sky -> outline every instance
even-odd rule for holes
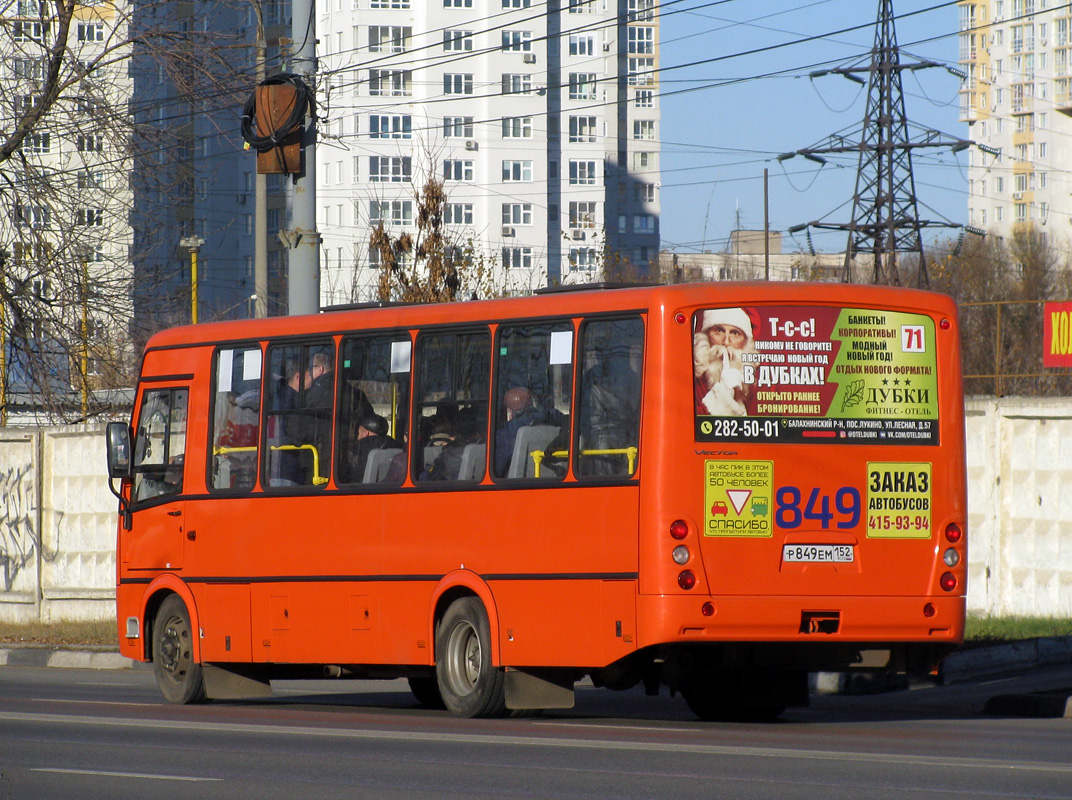
[[[832,133],[859,141],[868,89],[838,74],[809,79],[809,73],[838,66],[866,65],[874,40],[879,1],[873,0],[662,0],[660,41],[662,143],[661,248],[675,252],[725,251],[739,215],[741,229],[763,229],[763,169],[768,169],[770,229],[785,232],[789,227],[816,220],[834,223],[850,222],[858,154],[829,156],[825,167],[799,157],[779,162],[777,155],[823,145]],[[893,0],[902,63],[923,59],[958,67],[958,9],[950,0]],[[948,149],[924,148],[912,153],[920,217],[966,224],[968,199],[967,152],[952,154]],[[901,73],[909,123],[939,131],[951,139],[969,138],[968,125],[959,122],[958,78],[941,66]],[[812,230],[811,244],[816,251],[843,252],[847,234]],[[806,234],[783,235],[783,252],[809,251]],[[925,241],[958,236],[956,228],[929,231]]]

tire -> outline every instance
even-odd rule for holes
[[[475,597],[464,597],[451,604],[437,627],[436,638],[436,677],[440,695],[446,708],[454,715],[469,718],[502,716],[505,712],[505,671],[492,665],[490,627],[486,611],[481,602]]]
[[[432,675],[426,676],[414,676],[407,678],[411,692],[420,705],[428,708],[441,709],[445,707],[438,685],[436,677]]]
[[[160,606],[153,625],[152,652],[153,667],[158,686],[167,702],[178,704],[202,703],[206,698],[202,667],[193,659],[193,631],[188,610],[180,597],[172,593]]]
[[[688,707],[701,719],[715,721],[748,722],[774,722],[789,706],[806,706],[808,701],[807,673],[757,668],[745,672],[738,670],[718,670],[701,673],[681,690]]]

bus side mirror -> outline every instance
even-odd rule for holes
[[[121,422],[110,422],[107,426],[106,436],[108,468],[109,478],[120,479],[130,477],[131,471],[130,427],[125,423]]]

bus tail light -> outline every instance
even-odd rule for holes
[[[957,577],[950,572],[945,572],[940,579],[940,585],[943,590],[947,591],[953,591],[957,586]]]
[[[715,612],[715,606],[710,602],[705,602],[701,607],[701,612],[703,616],[708,617],[713,616]]]
[[[949,543],[954,544],[958,543],[962,539],[963,533],[959,525],[955,523],[950,523],[945,530],[945,537]]]
[[[681,540],[687,537],[689,530],[688,524],[683,520],[678,519],[671,523],[670,528],[670,534],[674,539]]]
[[[696,585],[696,575],[690,570],[683,570],[678,576],[678,583],[681,588],[687,590],[691,590]]]
[[[933,604],[928,602],[924,605],[923,612],[924,616],[928,618],[934,617],[936,613],[936,608]]]

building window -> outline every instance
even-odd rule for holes
[[[653,12],[655,0],[629,0],[628,5],[628,21],[632,22],[641,21],[651,21],[654,16]]]
[[[647,214],[638,214],[633,216],[633,231],[637,234],[654,234],[656,231],[656,216]]]
[[[502,263],[505,268],[524,269],[530,269],[532,265],[532,249],[529,247],[514,247],[512,248],[502,248]]]
[[[650,108],[654,106],[654,94],[652,89],[637,89],[635,96],[635,107],[640,108]]]
[[[443,162],[443,179],[446,181],[473,181],[473,160],[464,160],[448,159]]]
[[[103,137],[99,134],[81,134],[77,137],[76,144],[77,152],[103,152]]]
[[[596,142],[596,116],[569,116],[569,142],[573,143],[584,142]]]
[[[569,261],[571,268],[579,270],[591,271],[597,266],[597,254],[595,248],[570,248],[569,253]]]
[[[99,227],[103,225],[103,209],[99,208],[78,208],[76,211],[76,223],[78,226]]]
[[[104,172],[81,170],[76,173],[77,189],[99,189],[104,188]]]
[[[76,37],[78,42],[103,42],[105,37],[105,29],[103,23],[92,22],[90,23],[78,23],[76,29]]]
[[[443,8],[472,8],[473,4],[472,0],[443,0]]]
[[[410,9],[410,0],[370,0],[370,8],[375,9]],[[282,8],[283,3],[271,4]]]
[[[369,73],[369,92],[371,96],[409,96],[411,92],[411,71],[407,70],[381,69],[371,69]]]
[[[38,229],[44,229],[49,227],[50,221],[50,211],[47,207],[30,205],[21,205],[15,207],[14,214],[16,227],[22,228],[27,227]]]
[[[370,223],[374,226],[382,222],[386,226],[397,226],[412,223],[412,200],[394,200],[392,201],[369,201],[369,213]]]
[[[443,33],[443,50],[450,52],[472,51],[473,47],[473,32],[461,30],[445,30]]]
[[[469,95],[473,94],[473,74],[469,73],[445,73],[443,77],[443,88],[444,94],[451,95]]]
[[[595,185],[597,181],[597,162],[594,160],[570,160],[569,167],[569,185]]]
[[[635,55],[649,55],[654,53],[654,33],[655,29],[652,27],[628,27],[628,53]]]
[[[596,100],[596,73],[569,73],[569,99],[574,100]]]
[[[51,153],[51,137],[49,132],[41,133],[30,133],[22,140],[21,149],[25,152],[36,154],[47,154]]]
[[[473,203],[448,203],[444,205],[444,221],[447,224],[462,225],[469,225],[473,224]]]
[[[597,202],[591,201],[571,201],[568,208],[570,228],[583,228],[594,229],[596,226]]]
[[[569,13],[574,14],[593,14],[599,12],[596,4],[596,0],[567,0]]]
[[[531,52],[531,37],[532,35],[530,31],[509,30],[503,30],[501,34],[502,50],[516,52]]]
[[[532,161],[528,160],[504,160],[502,163],[502,180],[505,182],[529,182],[533,180],[532,171]]]
[[[655,82],[654,63],[654,58],[648,57],[630,57],[628,60],[628,84],[631,86],[654,86]]]
[[[369,181],[374,182],[411,182],[411,157],[370,156],[369,161]]]
[[[653,168],[655,163],[654,153],[648,152],[634,152],[634,169],[639,170],[647,170]]]
[[[502,120],[502,138],[522,138],[527,139],[532,137],[532,117],[504,117]]]
[[[1015,215],[1015,222],[1027,222],[1027,205],[1024,203],[1016,203],[1014,207]]]
[[[518,74],[504,73],[502,76],[502,94],[529,94],[532,88],[530,74]]]
[[[533,225],[532,210],[532,205],[528,203],[504,203],[502,206],[502,225],[529,226]]]
[[[634,185],[635,197],[636,202],[655,202],[656,189],[655,185],[650,183],[638,183]]]
[[[370,125],[370,138],[389,139],[411,139],[411,115],[373,115],[369,117]]]
[[[655,131],[655,120],[634,120],[633,125],[633,138],[637,140],[653,140],[656,138]]]
[[[569,54],[572,56],[593,56],[595,53],[595,42],[593,34],[571,34],[569,37]]]
[[[474,118],[470,116],[465,117],[457,116],[443,117],[443,134],[445,138],[472,138],[474,134]]]
[[[502,0],[502,8],[509,9],[529,8],[532,0]]]
[[[407,42],[411,35],[412,28],[408,26],[370,26],[368,30],[369,42],[369,52],[382,53],[400,53],[406,51]]]

